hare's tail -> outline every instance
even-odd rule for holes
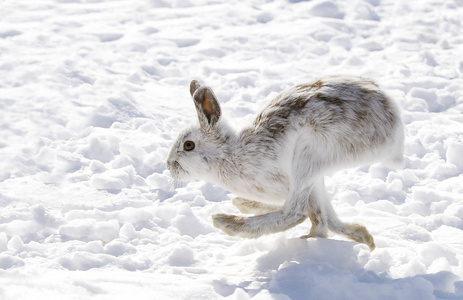
[[[390,154],[387,159],[383,161],[384,164],[395,169],[403,169],[404,167],[404,130],[403,125],[401,122],[397,127],[396,132],[394,138],[394,143],[392,144],[392,148],[390,152]]]

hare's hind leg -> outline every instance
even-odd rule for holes
[[[244,198],[238,197],[234,197],[232,200],[232,204],[239,209],[241,213],[259,215],[279,210],[281,208],[280,206],[267,204],[261,202],[249,200]]]
[[[302,236],[301,238],[320,237],[327,237],[327,231],[328,229],[335,233],[343,235],[357,242],[367,244],[372,252],[375,248],[374,239],[368,231],[363,225],[354,223],[345,223],[340,220],[332,207],[329,197],[326,192],[323,177],[315,184],[309,199],[309,217],[312,223],[312,226],[309,235]]]
[[[376,247],[372,235],[368,231],[366,227],[360,224],[356,223],[345,223],[340,221],[334,212],[331,207],[331,211],[329,215],[329,219],[328,223],[329,229],[333,232],[344,235],[350,239],[360,243],[367,244],[372,252]]]
[[[371,252],[375,249],[375,245],[374,240],[372,236],[368,231],[366,227],[360,224],[354,223],[345,223],[341,221],[338,217],[331,204],[331,202],[328,196],[325,191],[325,205],[328,218],[328,227],[332,232],[340,234],[345,236],[350,239],[360,243],[363,243],[369,246]],[[324,187],[324,181],[323,183],[323,189]]]

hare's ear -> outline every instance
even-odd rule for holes
[[[192,80],[190,84],[190,92],[191,96],[193,96],[196,90],[200,87],[201,87],[200,83],[198,81],[194,80]]]
[[[193,94],[193,98],[197,111],[200,124],[201,127],[206,129],[214,126],[219,120],[221,115],[221,111],[219,103],[217,99],[212,90],[208,87],[199,87],[199,83],[195,82],[190,85],[190,91],[197,86]]]

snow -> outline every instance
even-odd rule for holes
[[[63,0],[25,1],[0,2],[0,299],[129,299],[408,299],[463,299],[463,43],[462,0],[408,2],[388,0],[261,0],[239,1],[196,0],[104,1]],[[178,183],[171,180],[164,163],[171,144],[179,131],[196,118],[187,84],[194,78],[212,87],[221,101],[223,114],[237,127],[250,120],[269,101],[286,87],[323,75],[340,73],[367,76],[377,80],[401,106],[406,127],[405,169],[394,171],[377,164],[339,171],[325,178],[336,210],[343,220],[365,224],[375,238],[376,250],[370,253],[367,247],[331,234],[329,239],[298,239],[310,230],[309,221],[285,232],[250,240],[227,236],[213,227],[210,215],[217,212],[238,213],[227,191],[204,181]]]

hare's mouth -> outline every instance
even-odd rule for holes
[[[167,167],[173,177],[178,179],[183,174],[189,174],[188,171],[184,170],[183,168],[178,161],[174,161],[170,163],[168,163]]]

